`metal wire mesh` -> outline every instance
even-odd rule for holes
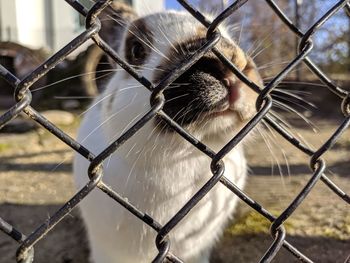
[[[261,89],[243,75],[215,46],[220,36],[218,26],[229,16],[246,4],[250,0],[237,0],[221,13],[211,22],[185,0],[177,0],[181,5],[207,28],[207,42],[194,54],[180,64],[156,86],[137,72],[129,65],[119,57],[117,53],[102,40],[98,34],[101,26],[97,16],[104,8],[111,4],[112,0],[100,0],[89,11],[76,0],[64,0],[82,15],[86,17],[86,30],[60,50],[22,80],[10,73],[7,69],[0,65],[0,74],[15,90],[14,95],[16,103],[0,117],[0,129],[23,112],[51,133],[90,161],[88,177],[86,185],[30,235],[26,236],[10,224],[0,218],[0,229],[19,243],[19,247],[17,251],[17,262],[32,262],[34,258],[34,245],[47,234],[96,187],[100,189],[157,232],[156,243],[159,253],[153,262],[163,262],[166,258],[172,262],[183,262],[170,252],[171,243],[167,236],[185,216],[217,183],[222,183],[244,202],[271,222],[270,232],[274,240],[261,258],[259,262],[271,262],[282,246],[301,262],[313,262],[286,240],[286,231],[283,224],[293,213],[311,191],[317,182],[321,181],[331,189],[333,193],[345,202],[350,204],[350,196],[343,191],[324,174],[326,164],[322,157],[336,142],[350,124],[350,98],[349,93],[334,83],[308,56],[313,47],[312,37],[326,21],[342,9],[350,10],[350,0],[338,1],[317,21],[305,32],[296,27],[273,0],[261,1],[261,4],[267,4],[299,39],[299,52],[289,64]],[[31,97],[30,87],[88,39],[92,39],[100,48],[146,88],[152,91],[151,99],[153,107],[129,129],[97,156],[95,156],[80,144],[45,118],[31,106]],[[212,159],[210,170],[214,176],[164,225],[157,223],[156,219],[139,210],[111,188],[104,184],[102,162],[117,150],[127,140],[156,115],[160,117],[186,140]],[[239,79],[259,94],[256,104],[257,114],[240,131],[234,138],[218,152],[213,151],[196,139],[162,111],[164,103],[163,91],[167,87],[208,51],[212,51]],[[304,187],[284,211],[277,217],[273,216],[268,210],[252,199],[223,175],[224,165],[222,158],[240,142],[262,119],[269,123],[277,132],[298,149],[310,157],[310,167],[313,173]],[[266,115],[272,106],[272,98],[270,94],[285,77],[300,63],[304,63],[329,89],[342,99],[341,109],[344,115],[344,120],[329,139],[318,149],[314,151],[298,140],[277,123]]]

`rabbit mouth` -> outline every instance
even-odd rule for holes
[[[235,81],[233,76],[221,77],[215,76],[210,72],[201,71],[196,68],[192,71],[186,73],[178,79],[164,91],[165,103],[163,110],[177,122],[184,125],[193,123],[203,118],[227,115],[233,112],[238,112],[241,104],[245,104],[250,102],[242,102],[240,86],[239,82]],[[249,105],[245,105],[247,108]]]
[[[251,114],[255,112],[255,94],[251,94],[247,91],[248,87],[233,74],[213,53],[209,52],[193,65],[183,74],[165,89],[163,93],[165,100],[163,111],[176,122],[183,126],[199,128],[202,121],[207,123],[212,121],[214,126],[219,126],[219,121],[226,127],[229,122],[231,127],[239,126],[253,115]],[[157,67],[162,70],[154,75],[153,82],[158,84],[166,75],[174,69],[168,64],[161,64]],[[253,63],[244,56],[245,63],[240,63],[238,68],[249,75],[250,71],[255,68]]]

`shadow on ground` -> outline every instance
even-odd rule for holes
[[[236,263],[254,263],[259,261],[272,242],[271,236],[264,234],[235,236],[233,239],[228,233],[221,241],[218,247],[221,249],[216,249],[213,253],[211,263],[225,263],[229,262]],[[350,240],[338,240],[331,238],[319,237],[287,236],[287,241],[297,248],[305,255],[315,262],[330,263],[344,263],[350,252],[349,246]],[[279,263],[295,263],[300,262],[290,252],[283,248],[282,248],[272,262]]]
[[[289,174],[292,176],[299,175],[312,174],[312,172],[309,166],[305,164],[280,164],[278,169],[284,174],[288,175]],[[332,173],[336,173],[338,176],[349,177],[350,166],[350,162],[348,161],[342,161],[338,162],[335,162],[330,165],[326,167],[326,174],[328,171],[332,171]],[[267,176],[265,175],[271,174],[271,166],[267,166],[263,165],[259,166],[255,165],[250,167],[251,173],[252,175],[257,176]]]
[[[71,214],[67,216],[45,237],[35,245],[35,263],[87,263],[89,253],[87,240],[82,220],[80,219],[78,210],[74,210]],[[50,215],[51,215],[60,208],[60,205],[24,205],[2,204],[0,207],[2,218],[14,225],[17,229],[26,234],[30,233],[35,229]],[[6,263],[15,262],[15,253],[19,245],[15,241],[3,234],[0,237],[0,263]],[[27,215],[31,215],[27,219],[23,218]],[[12,253],[8,253],[10,250]]]
[[[79,215],[79,211],[76,208],[72,213],[65,218],[45,237],[35,246],[35,263],[87,263],[89,252],[88,245],[82,220]],[[233,236],[230,234],[226,234],[219,243],[216,249],[213,251],[211,263],[255,263],[259,260],[271,244],[272,240],[270,236],[265,234],[243,235]],[[316,262],[329,263],[343,263],[348,255],[349,251],[349,239],[344,241],[331,238],[316,237],[289,236],[287,240]],[[37,228],[44,218],[53,213],[60,208],[60,205],[24,205],[2,204],[0,210],[3,218],[25,233],[30,233],[33,229]],[[15,252],[18,247],[17,243],[5,235],[0,235],[0,263],[4,263],[15,262]],[[285,263],[300,262],[285,249],[281,249],[277,256],[273,262],[281,262]],[[26,221],[23,217],[28,214],[32,215]],[[14,252],[10,255],[8,251]]]

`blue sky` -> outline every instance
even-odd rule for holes
[[[175,0],[168,0],[164,1],[166,2],[166,8],[169,9],[177,9],[181,8],[181,5]]]
[[[182,5],[179,4],[177,0],[165,0],[166,8],[169,9],[183,9]],[[196,5],[198,1],[199,0],[191,0],[187,1],[191,4],[194,4],[195,7]]]

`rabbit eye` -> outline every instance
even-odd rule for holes
[[[154,38],[152,33],[148,27],[146,22],[142,18],[133,22],[133,23],[128,27],[132,29],[126,34],[125,45],[125,57],[128,62],[132,65],[137,66],[143,65],[151,54],[151,47],[154,41]]]
[[[134,60],[139,61],[143,59],[144,59],[145,55],[146,54],[145,49],[141,43],[135,41],[132,46],[130,51],[132,56]]]
[[[125,55],[128,62],[133,65],[139,65],[137,66],[144,64],[146,60],[150,53],[150,51],[148,47],[147,47],[137,39],[133,38],[131,38],[126,41],[125,46]]]
[[[145,56],[145,49],[141,44],[140,42],[134,42],[131,48],[131,54],[134,58],[138,60],[144,58]]]

